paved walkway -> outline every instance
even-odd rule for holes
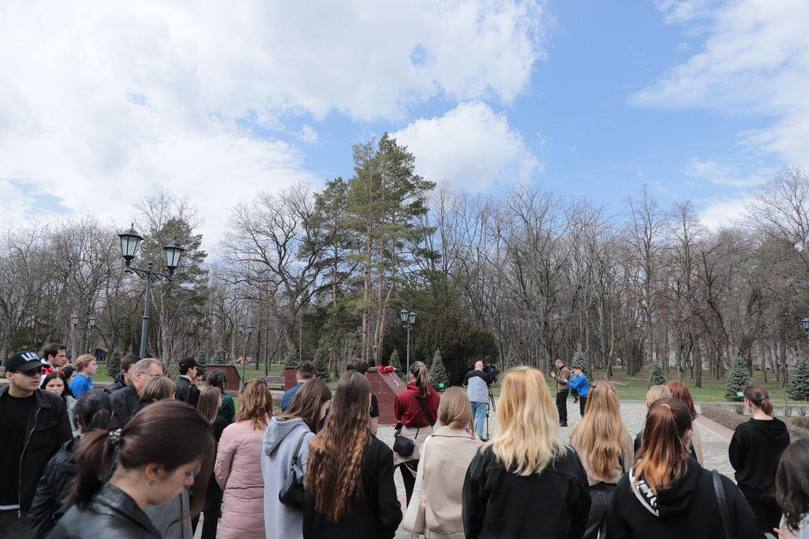
[[[716,469],[728,477],[733,478],[733,472],[728,459],[728,446],[732,431],[706,418],[699,417],[696,423],[702,439],[704,458],[704,466],[709,469]],[[621,401],[621,410],[625,426],[633,438],[641,429],[646,413],[645,403],[638,401]],[[572,429],[580,419],[578,404],[574,405],[572,400],[568,400],[568,409],[569,427],[560,429],[560,434],[563,440],[567,442]],[[393,441],[393,429],[389,426],[380,426],[378,437],[392,447]],[[405,493],[400,471],[395,470],[395,480],[403,511],[405,510]],[[405,539],[410,537],[409,533],[400,530],[396,535],[396,539]],[[495,429],[494,414],[490,418],[489,427],[493,435]]]

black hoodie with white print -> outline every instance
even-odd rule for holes
[[[723,530],[711,472],[701,467],[695,460],[691,459],[683,476],[671,484],[667,489],[654,493],[648,487],[642,477],[634,477],[634,468],[620,480],[608,512],[607,535],[609,539],[647,538],[664,539],[679,539],[724,538]],[[730,479],[722,476],[731,524],[730,537],[737,539],[759,539],[763,537],[753,512],[739,490]]]

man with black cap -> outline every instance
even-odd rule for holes
[[[187,358],[180,360],[179,365],[180,376],[176,382],[175,399],[186,402],[196,408],[200,393],[200,389],[196,386],[195,381],[198,374],[198,365],[194,358]]]
[[[42,364],[38,355],[33,352],[20,352],[5,361],[5,377],[10,383],[0,388],[0,464],[0,531],[16,539],[34,537],[24,515],[30,507],[39,480],[49,460],[72,435],[64,401],[58,396],[39,389]]]

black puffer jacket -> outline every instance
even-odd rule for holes
[[[65,444],[49,462],[40,480],[32,503],[28,513],[29,522],[38,538],[45,538],[68,508],[62,506],[64,500],[70,492],[72,481],[76,474],[76,467],[73,457],[73,453],[78,444],[80,438],[76,437]]]
[[[20,469],[19,500],[21,511],[27,512],[35,493],[39,479],[48,462],[58,451],[63,444],[72,438],[72,433],[66,409],[65,401],[57,395],[41,390],[34,391],[35,402],[34,411],[30,418],[26,429],[27,439],[20,460]],[[9,390],[9,385],[0,388],[0,397]]]
[[[107,483],[93,499],[85,511],[81,511],[75,506],[70,508],[59,521],[49,537],[51,539],[81,539],[89,537],[125,539],[161,539],[160,533],[153,525],[149,518],[126,493]]]

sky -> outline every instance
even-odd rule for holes
[[[194,204],[209,249],[224,237],[233,206],[251,201],[260,191],[277,191],[300,181],[320,186],[329,178],[352,176],[352,146],[389,132],[414,153],[419,174],[457,190],[501,195],[516,184],[537,184],[562,196],[586,198],[617,218],[645,186],[663,208],[690,199],[706,224],[717,228],[739,218],[752,193],[781,166],[809,167],[809,3],[804,0],[588,0],[495,0],[288,2],[260,0],[229,2],[78,0],[74,2],[2,0],[0,4],[0,228],[92,215],[123,229],[134,216],[133,203],[163,191]]]

